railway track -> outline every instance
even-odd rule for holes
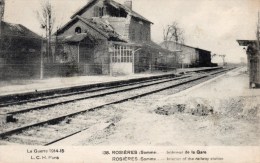
[[[224,72],[229,71],[229,68],[224,70],[220,70],[207,74],[201,74],[193,76],[184,76],[171,79],[165,79],[155,80],[148,82],[142,82],[137,84],[133,84],[125,86],[120,86],[120,88],[113,88],[105,90],[106,89],[91,92],[92,94],[88,96],[84,93],[85,97],[78,97],[74,99],[62,99],[62,101],[55,101],[59,98],[52,98],[47,100],[55,100],[53,101],[47,101],[45,105],[41,103],[41,106],[34,106],[29,108],[27,103],[23,106],[26,108],[20,107],[23,105],[12,105],[13,109],[9,107],[5,108],[5,113],[14,116],[14,119],[18,119],[16,123],[8,123],[4,125],[1,125],[1,131],[0,135],[1,139],[0,144],[5,144],[14,143],[30,145],[49,145],[88,129],[95,122],[89,122],[86,114],[98,110],[107,106],[110,106],[153,94],[174,88],[178,88],[187,84],[210,78]],[[29,102],[29,105],[35,105],[35,104]],[[4,111],[2,107],[0,111]],[[81,103],[77,102],[81,100]]]
[[[106,90],[121,87],[132,85],[154,81],[156,81],[164,79],[170,79],[174,77],[179,77],[174,74],[169,74],[167,75],[157,76],[145,78],[141,78],[126,80],[115,82],[111,82],[95,84],[86,85],[80,86],[76,86],[67,88],[53,89],[55,90],[40,91],[22,94],[12,95],[0,97],[0,108],[15,105],[19,105],[30,102],[44,101],[45,100],[68,96],[77,95],[85,93],[90,93],[98,91]],[[215,71],[220,69],[222,68],[214,68],[216,69],[197,70],[191,72],[208,72]]]
[[[150,82],[166,79],[170,79],[174,77],[175,77],[175,75],[171,75],[171,76],[162,77],[160,78],[150,79],[142,81],[138,81],[136,82],[134,81],[129,83],[125,83],[119,84],[115,86],[113,85],[103,86],[99,86],[92,88],[86,88],[82,90],[78,90],[66,93],[56,93],[58,94],[53,93],[53,95],[48,95],[50,94],[44,95],[39,95],[38,98],[36,94],[36,96],[28,97],[24,97],[25,99],[20,100],[18,97],[17,99],[10,101],[12,102],[7,101],[7,102],[0,103],[0,108],[5,107],[17,105],[21,105],[26,103],[42,101],[47,100],[54,99],[62,97],[66,97],[70,96],[83,94],[87,93],[91,93],[116,88],[133,85]]]

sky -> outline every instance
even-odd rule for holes
[[[227,62],[240,62],[241,58],[242,57],[246,58],[245,50],[241,47],[238,46],[237,39],[256,39],[257,12],[260,11],[260,0],[132,0],[133,4],[133,10],[142,15],[154,23],[151,32],[153,41],[159,43],[163,41],[163,29],[174,21],[177,21],[179,25],[185,32],[185,44],[195,47],[198,47],[210,51],[215,54],[225,54]],[[42,0],[6,0],[4,20],[11,23],[22,24],[38,34],[43,35],[43,31],[41,31],[39,23],[37,19],[36,13],[40,8]],[[61,26],[70,20],[70,16],[88,2],[90,0],[50,0],[54,7],[56,19],[56,26]],[[220,57],[216,57],[212,62],[220,62],[222,61]],[[120,3],[124,3],[124,0],[114,0]]]

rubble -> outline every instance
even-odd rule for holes
[[[165,115],[172,115],[178,113],[186,113],[197,116],[206,116],[212,114],[213,114],[214,111],[212,106],[208,104],[209,103],[204,101],[204,104],[202,99],[198,99],[198,98],[196,99],[190,99],[185,102],[181,103],[177,103],[161,106],[163,107],[159,107],[154,111],[158,114]]]

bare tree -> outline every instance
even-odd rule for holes
[[[179,25],[177,21],[174,21],[173,23],[164,28],[163,33],[164,44],[166,49],[169,49],[169,45],[172,44],[176,45],[175,46],[175,49],[170,49],[175,51],[175,54],[178,62],[181,62],[181,67],[183,67],[183,62],[185,58],[185,54],[182,52],[182,48],[184,43],[184,31]]]
[[[47,62],[54,61],[54,56],[51,51],[51,37],[55,21],[55,17],[53,7],[49,0],[42,0],[41,7],[40,11],[37,11],[37,17],[40,23],[41,28],[45,31],[47,43],[46,49],[47,55]],[[50,56],[52,55],[52,61],[51,59],[50,61]]]
[[[257,30],[256,34],[257,40],[257,46],[258,54],[260,54],[260,12],[258,12],[258,17]]]
[[[223,66],[227,65],[226,64],[225,60],[226,56],[227,55],[219,55],[219,57],[221,57],[223,61]]]
[[[176,47],[180,48],[175,50],[181,50],[181,48],[184,43],[184,31],[175,20],[172,24],[166,26],[168,27],[164,28],[163,34],[164,40],[166,44],[165,46],[168,50],[169,49],[169,45],[168,42],[171,41],[175,42],[176,43]]]
[[[218,55],[216,54],[211,54],[211,60]]]

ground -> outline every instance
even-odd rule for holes
[[[248,76],[245,72],[245,69],[240,69],[229,73],[200,87],[186,91],[182,93],[162,97],[158,95],[124,103],[108,107],[92,114],[98,116],[102,115],[102,119],[97,120],[97,123],[101,122],[108,118],[111,125],[104,130],[93,132],[93,136],[87,136],[83,133],[69,143],[71,145],[111,145],[115,146],[119,145],[172,146],[203,146],[207,145],[212,146],[260,146],[260,132],[259,128],[260,112],[260,90],[252,90],[248,89]]]

